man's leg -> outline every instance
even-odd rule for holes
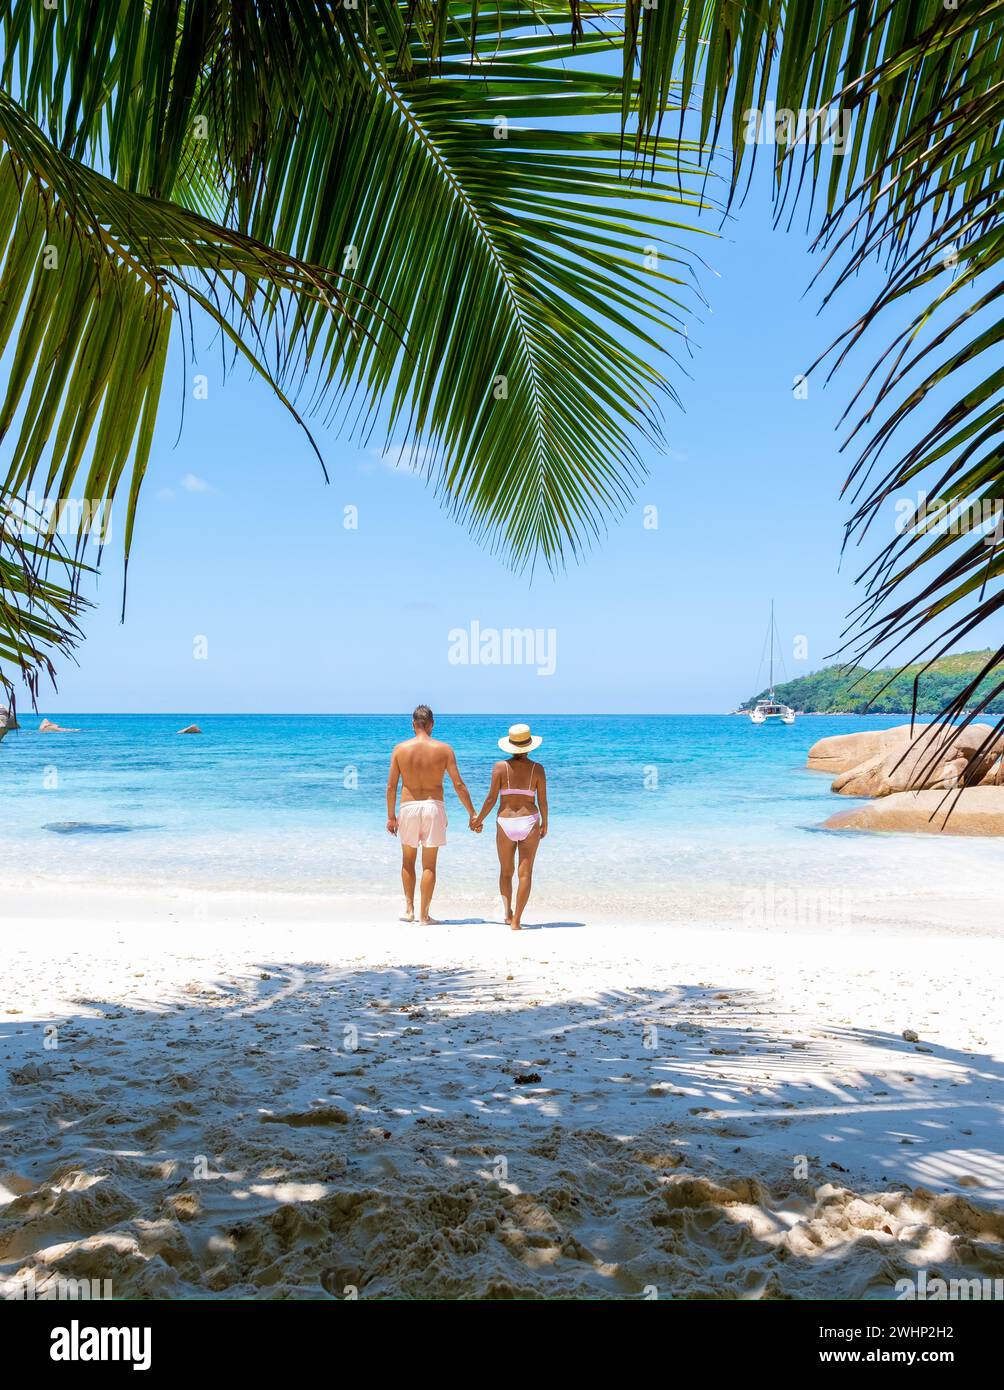
[[[423,846],[422,851],[421,910],[421,922],[429,924],[435,924],[435,919],[430,918],[430,907],[436,883],[436,872],[438,848]]]
[[[499,889],[504,905],[504,919],[506,924],[511,923],[513,914],[512,903],[512,887],[516,853],[516,843],[510,840],[497,825],[496,835],[497,851],[500,865],[499,882]]]
[[[532,876],[533,864],[540,840],[539,824],[518,846],[519,852],[518,878],[515,911],[511,925],[513,930],[521,930],[523,912],[529,898],[532,885]]]
[[[405,899],[405,912],[402,920],[414,921],[414,901],[416,885],[416,867],[417,847],[402,845],[402,863],[401,876]]]

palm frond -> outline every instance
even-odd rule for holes
[[[856,274],[867,258],[880,258],[889,273],[886,286],[834,347],[832,371],[904,301],[921,305],[884,349],[847,409],[853,425],[847,443],[862,439],[845,487],[855,500],[847,540],[859,542],[874,532],[884,508],[912,495],[916,509],[861,573],[866,596],[854,613],[845,648],[880,665],[905,645],[904,666],[919,658],[932,660],[964,641],[980,624],[998,617],[1004,602],[1004,378],[999,362],[1004,326],[1001,298],[1004,249],[1004,91],[999,78],[1004,57],[1004,5],[995,2],[937,13],[920,38],[884,60],[847,90],[853,98],[881,115],[858,181],[848,186],[823,226],[819,241],[839,268],[831,293]],[[983,674],[963,686],[945,711],[945,718],[976,719],[993,697],[977,693]],[[918,423],[936,405],[933,424]],[[987,669],[1004,659],[1003,643]]]
[[[314,0],[268,3],[89,0],[52,15],[26,0],[13,0],[5,21],[6,79],[67,157],[101,164],[120,187],[186,203],[258,244],[338,277],[346,271],[359,287],[349,315],[336,322],[319,303],[277,328],[275,299],[263,304],[256,324],[283,338],[274,378],[292,400],[303,387],[307,365],[315,372],[313,406],[367,437],[377,428],[388,445],[404,430],[450,509],[519,565],[541,558],[553,567],[582,549],[626,499],[641,470],[640,443],[659,439],[661,400],[673,390],[658,362],[694,297],[691,255],[671,244],[702,206],[699,173],[685,143],[667,145],[646,177],[622,173],[619,81],[572,65],[572,57],[614,52],[620,40],[607,4],[594,7],[585,33],[570,0],[511,0],[491,10],[456,2],[378,0],[363,12]]]
[[[87,568],[63,543],[58,533],[59,516],[45,516],[25,500],[0,494],[0,688],[12,713],[16,712],[17,687],[12,677],[15,673],[27,688],[33,703],[37,701],[41,680],[46,677],[55,684],[57,659],[69,656],[83,635],[78,620],[89,604],[79,594],[79,582]]]
[[[301,64],[330,78],[334,100],[348,100],[363,72],[360,61],[372,21],[397,14],[393,0],[370,0],[365,10],[310,0],[257,0],[253,5],[226,0],[82,0],[49,9],[36,0],[10,0],[0,17],[5,51],[0,80],[65,155],[101,168],[126,190],[170,199],[188,163],[210,156],[218,174],[228,182],[268,122],[268,106],[279,89],[288,110],[294,105]],[[217,142],[206,143],[202,123],[213,117]]]
[[[99,200],[109,259],[129,284],[134,342],[151,342],[153,305],[172,313],[183,299],[215,313],[226,338],[292,402],[313,371],[310,408],[367,437],[407,435],[451,510],[520,564],[577,554],[628,496],[641,467],[639,441],[659,441],[661,403],[674,389],[659,360],[673,332],[685,348],[685,317],[694,296],[688,224],[703,210],[708,158],[726,131],[732,148],[732,191],[753,149],[751,117],[768,104],[840,125],[842,143],[828,155],[802,127],[772,131],[779,204],[825,187],[823,234],[838,289],[871,256],[889,267],[889,286],[834,347],[838,365],[907,296],[928,298],[855,393],[851,437],[864,439],[849,485],[858,491],[851,533],[862,532],[893,492],[933,475],[952,507],[1001,498],[996,267],[1000,258],[1002,0],[975,0],[951,10],[938,1],[718,0],[582,5],[575,0],[507,0],[489,10],[467,0],[376,0],[365,13],[316,1],[88,0],[50,12],[29,0],[12,0],[3,13],[4,81],[50,136],[49,149],[81,178],[107,176]],[[919,631],[940,614],[990,615],[998,585],[997,551],[909,527],[869,568],[860,631],[871,642]],[[72,238],[81,208],[20,149],[9,160],[15,182],[28,170],[47,194],[4,237],[8,335],[29,295],[46,308],[30,255],[41,225],[69,206],[62,235]],[[87,389],[67,422],[49,413],[60,458],[46,481],[72,478],[100,412]],[[893,464],[873,473],[930,399],[964,379],[967,387]],[[72,359],[102,380],[118,337],[100,320]],[[20,320],[20,372],[50,331],[45,314],[40,328]],[[43,431],[22,438],[16,488],[38,467]],[[158,216],[203,214],[200,234],[143,221],[154,207]],[[125,414],[94,450],[122,461]],[[682,141],[686,109],[699,104],[697,142]],[[592,61],[622,52],[623,71],[616,79]],[[5,429],[27,388],[8,389]],[[142,216],[115,196],[147,199]],[[151,425],[158,390],[146,386]]]
[[[304,318],[309,305],[317,304],[324,314],[349,321],[353,291],[346,296],[338,276],[256,243],[252,238],[214,224],[175,205],[125,192],[110,180],[56,150],[13,101],[0,92],[0,353],[10,351],[10,371],[0,411],[0,440],[13,439],[3,490],[13,496],[34,488],[57,503],[74,495],[109,505],[126,479],[127,497],[124,536],[128,556],[139,490],[149,456],[172,324],[181,306],[195,306],[215,324],[234,350],[271,384],[294,415],[296,411],[277,381],[286,364],[284,339],[266,339],[264,326],[278,316],[285,325]]]
[[[859,449],[846,484],[855,501],[847,538],[856,542],[873,533],[882,509],[911,491],[943,503],[934,520],[925,509],[885,543],[860,577],[866,589],[840,653],[881,666],[905,643],[902,666],[913,663],[920,640],[933,660],[1000,612],[1004,541],[961,521],[978,513],[994,530],[1004,504],[1004,377],[998,362],[1004,327],[1000,304],[1004,250],[1004,0],[971,0],[953,7],[936,0],[867,4],[862,0],[721,0],[643,8],[639,0],[627,0],[623,114],[638,112],[636,156],[647,158],[665,127],[668,84],[680,80],[682,105],[699,101],[701,150],[709,151],[728,130],[735,192],[745,162],[757,153],[757,121],[778,118],[768,127],[780,213],[787,204],[823,189],[824,212],[817,241],[834,276],[828,299],[874,259],[887,269],[888,283],[827,354],[831,375],[904,304],[919,305],[881,352],[847,407],[851,443]],[[945,717],[982,711],[975,680],[961,691]],[[919,423],[936,404],[934,424]]]
[[[661,405],[674,391],[659,363],[674,333],[686,354],[686,321],[697,300],[690,224],[708,203],[700,192],[701,172],[684,142],[669,142],[645,176],[624,169],[616,119],[621,106],[618,80],[571,65],[569,40],[527,27],[528,10],[514,7],[479,32],[477,61],[471,59],[469,30],[460,25],[439,38],[434,61],[416,38],[406,62],[372,68],[369,87],[352,106],[337,112],[306,84],[298,121],[280,120],[247,170],[248,184],[261,190],[247,228],[257,238],[319,265],[346,264],[403,327],[400,344],[379,329],[350,341],[337,323],[313,334],[329,362],[342,362],[361,390],[335,402],[334,417],[350,429],[408,437],[452,513],[519,566],[540,560],[555,568],[601,533],[607,514],[623,506],[642,470],[639,441],[661,442]],[[592,41],[601,51],[612,39],[601,34]]]

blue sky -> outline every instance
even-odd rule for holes
[[[220,711],[385,712],[410,709],[420,699],[445,712],[712,712],[728,710],[755,690],[770,598],[775,598],[784,665],[790,676],[825,665],[855,598],[856,553],[838,563],[847,505],[838,494],[848,466],[834,425],[861,373],[852,364],[827,388],[813,376],[806,399],[794,399],[793,380],[866,303],[882,271],[849,286],[820,319],[818,291],[805,292],[815,264],[803,229],[773,231],[764,159],[748,198],[721,240],[700,245],[713,271],[702,278],[712,310],[692,325],[692,380],[674,376],[687,410],[668,414],[669,455],[648,457],[651,473],[632,508],[584,562],[557,576],[515,577],[444,514],[430,489],[409,471],[320,429],[318,436],[333,480],[327,487],[305,437],[264,385],[239,373],[223,382],[218,352],[171,373],[135,539],[126,621],[119,623],[121,571],[117,544],[108,554],[77,666],[63,667],[58,694],[41,696],[44,711]],[[450,663],[451,631],[530,627],[554,634],[554,673],[540,676],[536,665],[479,666]],[[175,423],[183,369],[189,390],[180,440]],[[190,398],[194,373],[208,375],[208,399]],[[342,525],[346,506],[358,508],[358,530]],[[645,507],[658,508],[658,529],[644,527]]]

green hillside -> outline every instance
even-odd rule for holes
[[[913,697],[913,681],[922,668],[917,665],[908,667],[879,694],[895,668],[882,669],[868,674],[866,668],[833,666],[776,686],[775,693],[780,701],[806,713],[910,714]],[[916,709],[920,715],[937,715],[972,675],[976,675],[992,653],[988,650],[955,654],[937,659],[921,678]],[[982,683],[980,690],[989,690],[1004,677],[1004,667],[998,666],[994,677]],[[987,713],[1004,714],[1004,695],[1003,691],[990,704]],[[764,691],[745,702],[740,708],[748,709],[768,693]]]

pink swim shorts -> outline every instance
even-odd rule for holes
[[[421,845],[427,847],[442,847],[446,842],[447,815],[444,802],[437,800],[402,802],[398,816],[398,831],[401,843],[409,847],[416,848]]]

